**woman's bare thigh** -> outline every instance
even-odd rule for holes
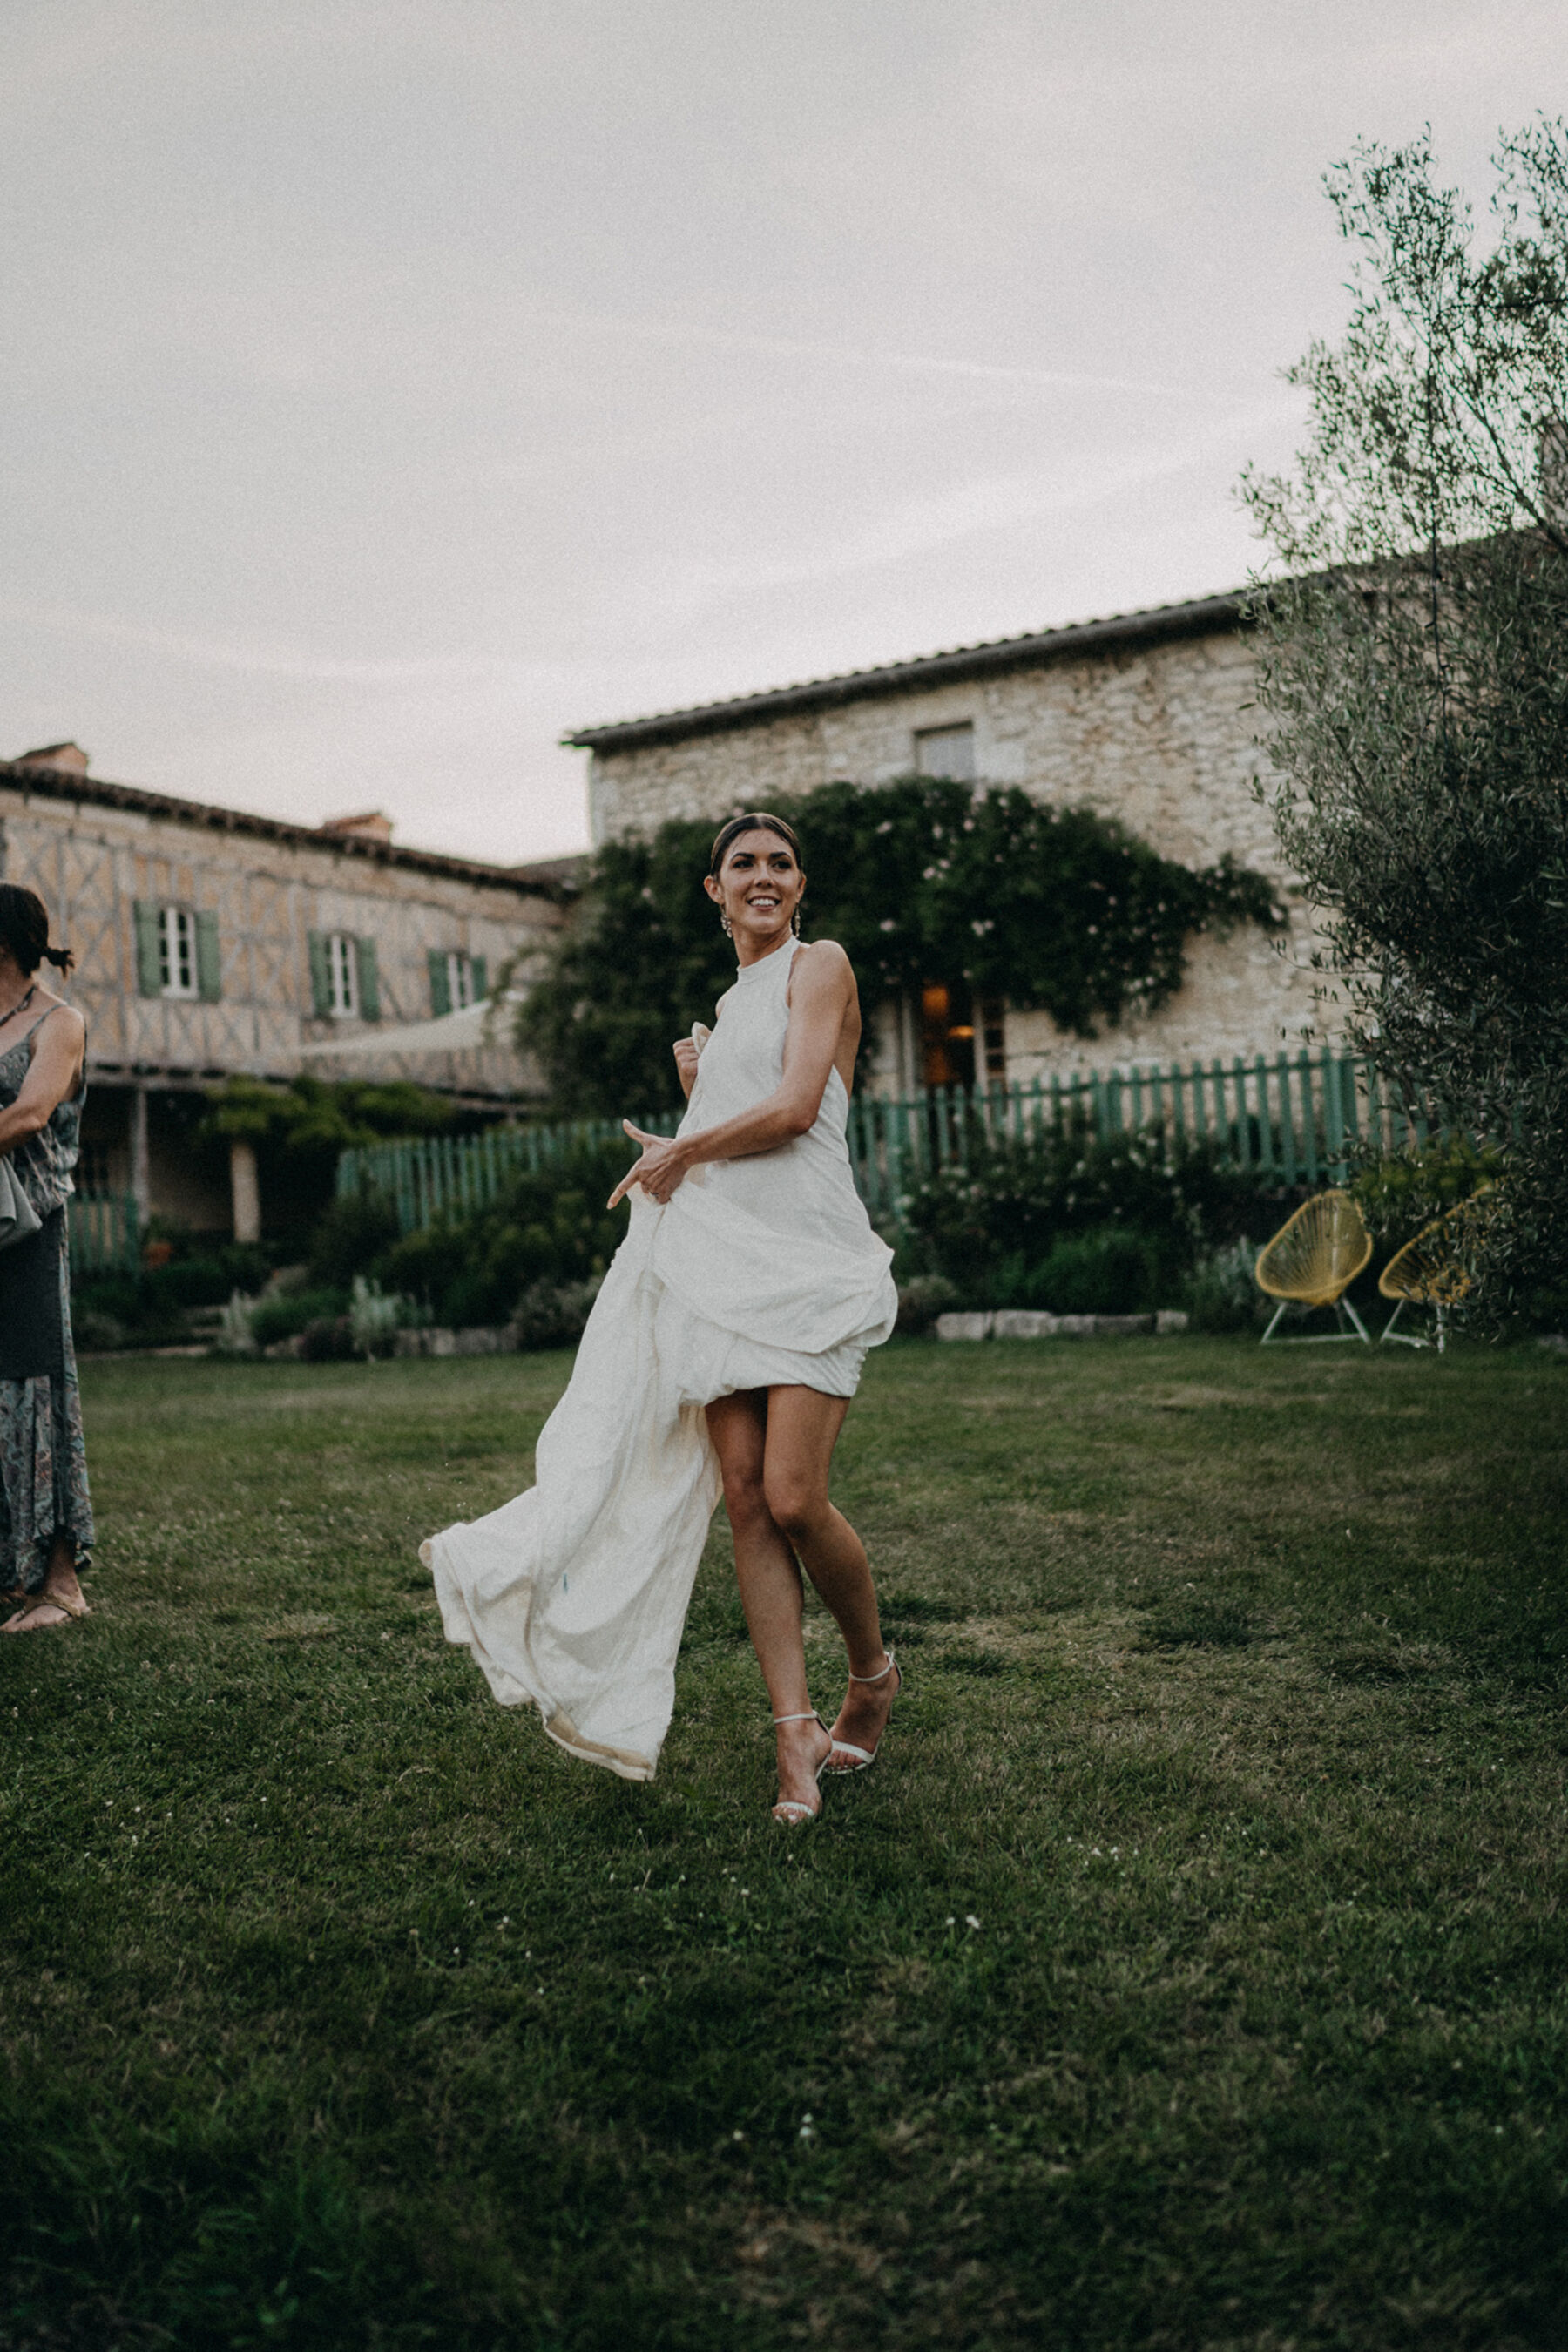
[[[727,1502],[734,1502],[749,1490],[761,1493],[763,1479],[767,1418],[767,1391],[733,1391],[710,1403],[705,1409],[710,1433],[718,1454]]]
[[[779,1386],[768,1390],[765,1431],[764,1477],[769,1493],[788,1494],[799,1502],[826,1503],[831,1461],[848,1408],[849,1399],[825,1394],[802,1386]]]

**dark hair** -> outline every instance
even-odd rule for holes
[[[31,977],[41,961],[47,961],[62,972],[68,972],[76,961],[69,950],[48,946],[48,917],[43,901],[35,891],[19,885],[0,883],[0,946],[12,955],[25,976]]]
[[[766,812],[749,812],[735,815],[725,824],[714,840],[710,856],[710,873],[715,877],[719,874],[725,854],[735,839],[748,830],[771,830],[790,846],[798,866],[803,866],[800,845],[795,830],[784,821]]]

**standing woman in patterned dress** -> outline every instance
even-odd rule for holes
[[[70,1328],[66,1200],[71,1192],[85,1084],[85,1025],[81,1016],[36,977],[43,961],[64,973],[74,962],[68,950],[49,947],[47,909],[37,894],[20,886],[0,883],[0,1150],[41,1222],[37,1232],[0,1252],[0,1590],[21,1605],[0,1630],[17,1634],[64,1625],[89,1613],[79,1580],[93,1538],[77,1374]]]

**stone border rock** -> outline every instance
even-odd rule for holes
[[[399,1328],[392,1335],[394,1357],[468,1357],[519,1352],[521,1342],[516,1325],[489,1327]],[[269,1360],[300,1360],[303,1355],[303,1334],[297,1334],[270,1344],[261,1352]]]
[[[395,1335],[394,1354],[398,1357],[435,1357],[478,1356],[517,1352],[521,1344],[516,1325],[458,1328],[433,1327],[398,1330]]]
[[[1163,1310],[1152,1314],[1117,1315],[1057,1315],[1045,1310],[1012,1310],[951,1312],[937,1317],[935,1329],[939,1340],[949,1342],[979,1342],[990,1338],[1017,1339],[1147,1336],[1173,1336],[1188,1331],[1189,1317],[1180,1310]]]

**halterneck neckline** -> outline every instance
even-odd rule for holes
[[[803,943],[797,939],[789,935],[781,945],[750,965],[738,967],[737,986],[744,986],[754,983],[758,977],[765,973],[782,958],[787,965],[792,959],[791,951]]]

